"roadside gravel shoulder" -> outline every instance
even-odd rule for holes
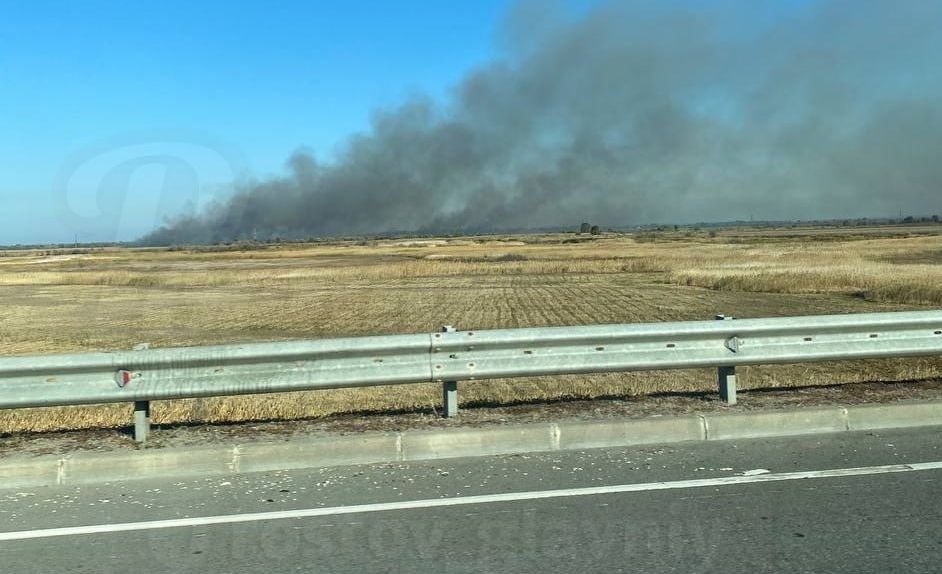
[[[265,421],[222,425],[212,424],[163,427],[155,425],[146,449],[217,445],[347,435],[365,432],[399,432],[409,430],[476,427],[545,422],[604,421],[614,419],[637,419],[695,414],[738,413],[816,407],[892,404],[900,402],[942,400],[942,380],[885,383],[875,382],[801,388],[749,390],[739,392],[739,404],[729,407],[713,393],[652,395],[640,397],[585,400],[562,400],[554,402],[500,406],[462,404],[457,419],[444,419],[432,410],[402,413],[354,413],[317,419],[282,421]],[[48,433],[24,433],[0,435],[0,458],[60,455],[81,452],[121,452],[138,450],[143,448],[133,441],[128,428]]]

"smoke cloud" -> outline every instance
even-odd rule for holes
[[[499,57],[466,75],[445,102],[419,97],[374,113],[370,132],[350,137],[336,160],[326,164],[303,152],[291,157],[284,177],[237,183],[234,195],[198,213],[181,216],[141,240],[146,243],[216,242],[255,236],[261,239],[397,232],[462,232],[576,226],[583,219],[615,228],[653,222],[676,223],[754,218],[779,220],[940,213],[942,203],[942,3],[833,0],[783,7],[780,3],[747,0],[716,3],[631,1],[603,4],[575,17],[561,4],[527,1],[514,6],[498,34]]]

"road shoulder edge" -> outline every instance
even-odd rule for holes
[[[80,452],[72,454],[13,458],[0,461],[0,485],[4,488],[30,488],[61,485],[91,484],[162,477],[189,478],[281,470],[509,454],[633,446],[707,440],[724,440],[942,425],[942,401],[909,401],[887,404],[728,413],[701,413],[679,416],[655,416],[636,419],[620,418],[532,423],[378,433],[367,433],[273,441],[254,441],[195,447],[151,449],[122,452]]]

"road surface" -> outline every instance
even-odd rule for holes
[[[942,564],[942,427],[787,438],[708,442],[278,472],[196,480],[150,480],[98,485],[0,491],[0,569],[5,573],[145,573],[400,572],[404,573],[515,572],[940,572]]]

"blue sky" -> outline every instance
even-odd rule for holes
[[[0,244],[55,241],[132,239],[151,229],[165,214],[221,193],[232,174],[262,177],[279,172],[292,151],[304,146],[326,160],[348,134],[368,128],[371,109],[394,104],[416,91],[441,96],[470,68],[491,56],[495,29],[508,4],[499,0],[386,2],[382,1],[309,2],[63,1],[5,1],[0,22]],[[123,183],[132,193],[125,198],[122,189],[103,189],[100,182],[113,176],[113,166],[142,157],[158,158],[141,164]],[[187,183],[174,190],[163,182],[166,177]]]
[[[215,198],[225,197],[234,179],[268,177],[280,173],[292,152],[302,148],[327,161],[350,134],[368,130],[372,111],[394,105],[419,92],[441,101],[469,70],[487,63],[498,53],[498,30],[514,3],[510,0],[476,0],[472,2],[351,0],[342,2],[283,2],[44,0],[5,0],[0,21],[0,244],[132,240],[159,226],[167,216],[200,208]],[[808,0],[754,3],[750,0],[726,0],[746,28],[759,30]],[[575,13],[597,0],[559,0]]]

